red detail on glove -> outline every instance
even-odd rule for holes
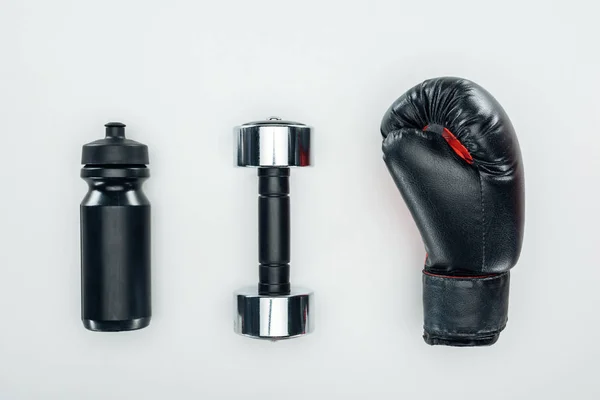
[[[473,159],[470,153],[466,147],[457,139],[451,131],[444,127],[443,130],[442,136],[447,142],[457,155],[467,162],[469,164],[473,164]],[[424,132],[430,125],[426,125],[423,129]]]

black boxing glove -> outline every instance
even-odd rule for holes
[[[507,323],[510,269],[516,264],[521,250],[524,220],[524,175],[519,144],[510,120],[501,106],[489,93],[476,84],[464,79],[446,77],[428,80],[412,88],[393,103],[383,118],[381,126],[384,160],[418,227],[427,253],[423,275],[424,339],[430,345],[479,346],[494,344]]]

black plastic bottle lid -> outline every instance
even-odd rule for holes
[[[147,145],[125,138],[125,124],[118,122],[110,122],[105,125],[106,129],[106,137],[84,145],[82,149],[82,164],[89,165],[104,165],[111,164],[132,165],[149,164],[148,148]]]

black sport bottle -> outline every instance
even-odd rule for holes
[[[95,331],[124,331],[145,328],[151,321],[151,247],[150,204],[142,189],[142,184],[149,176],[147,146],[125,138],[125,124],[113,122],[106,124],[106,138],[83,145],[81,176],[90,187],[81,204],[81,262],[82,320],[85,328]]]

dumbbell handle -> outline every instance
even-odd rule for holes
[[[259,219],[258,223],[259,237],[259,284],[258,289],[260,295],[285,295],[290,293],[290,210],[289,183],[290,169],[286,167],[281,168],[275,167],[258,168],[259,193],[258,210]]]

